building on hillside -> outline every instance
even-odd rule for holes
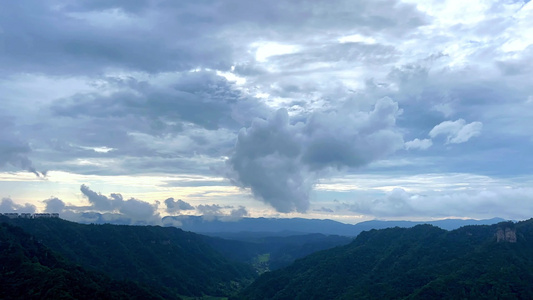
[[[32,216],[35,218],[50,218],[52,217],[50,213],[36,213]]]
[[[19,216],[19,214],[17,213],[4,213],[3,215],[9,218],[18,218]]]
[[[0,213],[0,216],[5,216],[12,219],[17,218],[33,219],[34,218],[59,218],[59,213],[19,213]]]

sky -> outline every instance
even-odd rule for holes
[[[88,222],[97,217],[107,221],[120,220],[133,224],[159,224],[163,216],[198,215],[231,221],[244,217],[307,218],[332,219],[351,224],[372,219],[429,220],[447,218],[503,218],[517,220],[533,217],[533,2],[518,0],[404,0],[312,0],[257,1],[237,0],[169,1],[161,0],[0,0],[0,212],[59,212],[64,219]]]

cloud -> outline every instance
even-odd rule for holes
[[[414,149],[426,150],[432,146],[432,142],[431,139],[425,139],[421,140],[417,138],[411,141],[405,142],[405,147],[407,150]]]
[[[146,219],[134,218],[130,216],[119,213],[103,213],[87,211],[81,211],[79,212],[71,209],[67,209],[60,213],[60,218],[75,222],[84,223],[105,224],[128,225],[161,225],[161,220],[154,217],[150,217]]]
[[[248,215],[248,212],[244,206],[238,206],[240,207],[236,209],[232,209],[229,216],[232,219],[239,219]]]
[[[177,72],[155,75],[145,78],[141,75],[134,77],[107,76],[98,81],[99,87],[51,101],[41,116],[35,118],[32,130],[17,127],[12,130],[23,131],[32,141],[36,158],[44,168],[79,173],[117,174],[153,172],[174,172],[178,169],[191,173],[208,170],[216,164],[223,166],[222,156],[226,156],[234,145],[234,140],[239,128],[249,126],[253,117],[266,115],[271,110],[260,100],[240,91],[230,82],[212,70],[200,70],[193,72]],[[105,152],[94,149],[113,149]]]
[[[222,125],[226,126],[237,125],[231,118],[232,108],[241,100],[253,101],[252,97],[247,99],[237,90],[222,76],[211,70],[199,70],[194,72],[179,72],[159,74],[147,80],[138,79],[131,77],[125,79],[118,77],[108,77],[106,84],[118,90],[110,94],[96,92],[76,95],[55,104],[52,108],[55,115],[73,118],[77,118],[83,115],[101,119],[117,118],[125,120],[131,118],[144,122],[135,125],[147,133],[163,133],[182,130],[182,122],[192,123],[210,130],[218,129]],[[145,122],[152,123],[152,126],[141,127]],[[168,125],[178,122],[177,126]]]
[[[378,197],[355,200],[352,204],[344,204],[344,208],[354,212],[380,218],[397,218],[401,217],[436,218],[467,216],[473,218],[484,218],[501,217],[520,220],[530,218],[533,213],[533,190],[529,188],[521,188],[495,187],[482,189],[472,189],[461,191],[428,190],[423,193],[409,192],[401,188],[396,188],[382,197]]]
[[[239,206],[239,207],[235,209],[230,209],[232,210],[228,213],[222,213],[218,215],[214,218],[213,217],[209,217],[206,219],[206,216],[204,216],[204,219],[208,220],[210,221],[215,219],[224,222],[235,222],[249,215],[248,211],[247,210],[244,206]]]
[[[404,142],[402,136],[395,127],[396,118],[401,113],[397,104],[388,98],[381,98],[370,111],[351,111],[347,109],[340,109],[327,112],[316,112],[302,122],[291,124],[287,111],[283,109],[279,110],[268,120],[256,119],[249,128],[240,130],[235,150],[227,162],[233,172],[228,175],[240,187],[249,188],[255,197],[271,205],[279,212],[289,212],[293,211],[304,212],[309,209],[309,193],[322,172],[332,169],[354,168],[363,166],[388,155],[403,147]]]
[[[91,204],[94,209],[101,211],[113,211],[121,204],[119,203],[123,201],[121,196],[118,194],[113,194],[113,200],[99,193],[93,192],[87,185],[81,185],[80,190],[87,199]]]
[[[43,201],[44,202],[46,206],[45,208],[45,212],[56,213],[60,213],[64,210],[66,206],[65,203],[61,200],[55,197],[53,197]]]
[[[332,213],[335,211],[329,208],[323,207],[319,208],[321,209],[315,209],[312,211],[323,212]]]
[[[168,227],[177,227],[179,228],[183,226],[183,224],[181,221],[171,217],[164,217],[162,220],[162,222],[163,226]]]
[[[210,204],[203,205],[203,204],[196,207],[197,211],[202,215],[202,219],[206,221],[211,221],[218,220],[226,222],[231,222],[239,220],[248,215],[247,209],[243,206],[239,206],[237,209],[232,206],[221,206],[217,204],[213,204],[209,205]]]
[[[27,156],[31,151],[29,145],[18,140],[8,139],[5,138],[3,139],[0,138],[0,167],[4,167],[7,163],[15,167],[34,173],[38,176],[41,176],[34,168],[31,160]]]
[[[93,209],[97,211],[111,213],[111,215],[117,215],[116,218],[124,218],[137,222],[142,221],[151,224],[160,222],[160,217],[158,212],[157,214],[157,204],[154,205],[144,201],[132,198],[124,200],[121,194],[113,193],[109,197],[93,191],[86,185],[81,185],[80,190],[92,205],[87,209]]]
[[[13,123],[9,121],[7,116],[0,115],[0,136],[0,168],[4,167],[8,164],[14,167],[34,173],[37,177],[45,176],[45,173],[41,173],[36,170],[28,156],[32,150],[29,144],[23,140],[23,139],[12,133],[15,129]]]
[[[119,208],[119,212],[124,215],[129,217],[135,220],[142,220],[150,222],[150,219],[157,218],[160,216],[156,211],[157,207],[147,202],[131,198],[122,202],[122,204]]]
[[[164,202],[166,206],[166,211],[169,213],[176,213],[182,210],[192,210],[196,209],[190,204],[180,199],[179,198],[176,202],[173,198],[169,198],[164,201]]]
[[[455,143],[455,144],[467,142],[472,137],[480,135],[483,126],[481,122],[474,122],[466,124],[465,119],[459,119],[455,121],[445,121],[437,125],[430,131],[429,135],[432,139],[440,135],[445,135],[447,144],[451,143]]]
[[[36,210],[36,206],[32,204],[26,203],[24,205],[20,205],[14,202],[12,199],[8,198],[2,198],[1,202],[0,203],[0,212],[5,213],[13,213],[11,212],[20,213],[34,213]]]
[[[223,207],[217,204],[207,205],[209,204],[201,204],[203,205],[198,205],[196,209],[201,213],[204,215],[218,215],[222,214],[222,211]]]
[[[533,120],[531,113],[533,50],[531,34],[533,3],[524,1],[470,2],[453,3],[449,1],[351,0],[278,1],[260,0],[191,1],[125,0],[101,1],[30,0],[4,2],[0,11],[0,166],[4,178],[20,178],[16,171],[26,170],[42,177],[45,170],[73,173],[72,177],[51,182],[47,189],[62,190],[74,180],[77,187],[86,182],[87,175],[98,182],[103,176],[160,176],[155,174],[183,174],[199,176],[199,180],[174,181],[166,187],[189,186],[208,203],[216,202],[221,193],[205,192],[218,181],[206,179],[225,175],[236,185],[281,212],[309,211],[309,197],[318,201],[331,196],[312,192],[317,181],[333,174],[356,172],[368,176],[389,171],[396,175],[441,172],[492,174],[507,178],[530,177]],[[121,211],[138,217],[153,210],[141,200],[123,198],[120,194],[102,195],[82,186],[82,192],[89,202],[88,208],[65,206],[63,214],[93,209],[96,215],[84,214],[86,220],[130,221]],[[1,180],[0,190],[44,200],[30,191],[25,182]],[[375,198],[377,207],[389,204],[401,211],[414,201],[399,192],[389,199]],[[34,202],[37,206],[62,207],[59,201]],[[231,209],[238,210],[237,201],[232,209],[222,205],[221,215],[231,215]],[[172,208],[167,204],[163,209],[189,208],[175,199]],[[147,193],[158,193],[157,187],[146,189]],[[60,198],[72,204],[80,199]],[[405,198],[406,207],[396,207]],[[465,143],[475,137],[477,143]],[[113,149],[102,153],[95,149]]]

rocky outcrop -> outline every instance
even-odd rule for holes
[[[503,228],[499,227],[497,231],[495,235],[496,235],[497,242],[505,242],[516,243],[517,239],[516,234],[516,229],[508,227]]]

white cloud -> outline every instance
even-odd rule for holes
[[[257,61],[262,62],[267,61],[269,57],[278,55],[289,54],[294,53],[298,51],[298,47],[295,45],[287,45],[281,44],[274,42],[269,42],[263,43],[256,43],[252,44],[252,48],[256,48],[255,56]]]
[[[15,203],[12,199],[8,198],[2,198],[0,204],[0,212],[3,213],[34,213],[36,210],[36,206],[32,204],[28,203],[26,203],[22,205]]]
[[[166,206],[166,211],[169,213],[174,213],[185,210],[194,210],[195,208],[190,204],[180,199],[177,200],[177,201],[173,198],[169,198],[164,201],[164,202]]]
[[[474,122],[466,124],[465,120],[459,119],[455,121],[445,121],[437,125],[430,131],[429,136],[432,138],[442,135],[446,136],[446,143],[457,144],[467,142],[471,138],[480,135],[483,126],[481,122]]]
[[[254,205],[247,191],[279,211],[308,211],[310,198],[320,204],[325,183],[334,190],[340,186],[325,182],[332,174],[343,177],[342,189],[375,192],[399,190],[374,204],[379,211],[407,200],[397,211],[406,210],[425,190],[446,189],[424,176],[431,172],[494,174],[503,177],[530,177],[533,118],[531,112],[533,67],[532,2],[486,0],[381,0],[247,1],[243,0],[171,2],[162,6],[156,1],[88,1],[41,0],[28,5],[8,0],[0,12],[0,42],[10,47],[0,47],[0,188],[6,195],[50,209],[62,207],[59,201],[36,201],[52,194],[72,204],[85,200],[75,192],[82,183],[98,187],[107,194],[92,193],[91,210],[101,209],[109,212],[83,215],[84,220],[113,220],[125,217],[123,212],[140,217],[151,212],[150,202],[171,197],[186,199],[193,205],[221,205],[224,215],[231,216],[230,205],[240,215],[238,207]],[[49,170],[46,182],[16,171]],[[457,189],[472,187],[476,179],[468,175],[454,184]],[[439,139],[448,145],[469,142],[474,136],[478,142],[441,151]],[[390,172],[395,176],[367,185],[370,177]],[[224,179],[226,157],[234,172],[228,176],[240,190]],[[118,190],[135,197],[130,200],[109,196],[108,192]],[[395,178],[403,178],[413,176],[408,186]]]
[[[414,149],[426,150],[432,146],[432,141],[429,139],[425,139],[421,140],[417,138],[411,141],[405,142],[405,147],[407,150]]]
[[[80,189],[82,193],[87,199],[90,202],[91,206],[84,209],[107,213],[111,213],[114,217],[118,218],[131,220],[131,222],[145,222],[151,224],[156,224],[160,222],[160,217],[157,211],[158,205],[149,203],[144,201],[132,198],[124,200],[121,194],[113,193],[108,197],[99,193],[92,191],[87,185],[82,185]],[[47,202],[47,208],[50,204],[50,201]]]
[[[355,212],[382,218],[393,217],[413,217],[440,218],[458,216],[466,216],[474,218],[487,218],[500,217],[512,219],[527,219],[533,215],[533,190],[529,188],[491,188],[479,190],[469,190],[453,192],[445,192],[427,191],[423,194],[408,192],[401,188],[397,188],[389,192],[386,196],[363,200],[357,200],[347,208]]]

